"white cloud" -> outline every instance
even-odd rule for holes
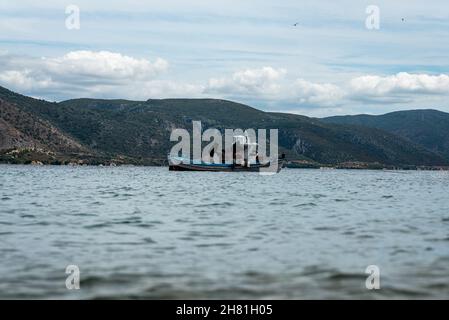
[[[280,102],[284,101],[293,104],[320,107],[326,107],[339,105],[344,95],[344,91],[337,86],[329,83],[316,83],[297,78],[292,84],[289,79],[284,79],[287,72],[284,68],[277,69],[267,66],[256,69],[246,69],[236,72],[229,77],[215,78],[211,78],[204,92],[234,96],[242,96],[246,97],[251,96],[254,98],[276,99]]]
[[[0,83],[6,84],[11,88],[15,88],[23,90],[41,89],[50,87],[52,84],[51,78],[47,77],[39,77],[35,76],[31,70],[27,69],[21,70],[8,70],[0,73]]]
[[[405,93],[408,94],[412,93],[423,94],[449,94],[449,76],[444,74],[439,75],[417,74],[411,74],[404,72],[393,75],[384,77],[372,75],[368,75],[355,78],[350,81],[350,87],[353,94],[360,95],[384,97],[392,96]]]
[[[254,94],[269,95],[274,95],[279,93],[281,89],[280,81],[286,73],[286,69],[276,69],[268,66],[256,69],[248,69],[235,72],[231,77],[213,78],[210,79],[207,86],[206,91],[210,93],[229,94],[235,95],[237,94],[250,95]]]
[[[168,62],[160,57],[152,60],[133,57],[109,51],[73,51],[58,57],[40,58],[0,53],[0,84],[10,89],[24,94],[51,100],[61,100],[81,97],[104,98],[120,98],[142,100],[153,98],[206,98],[221,98],[230,99],[271,110],[298,110],[307,114],[342,113],[353,105],[355,101],[363,101],[371,105],[412,105],[413,103],[438,105],[449,92],[449,76],[444,74],[437,75],[400,73],[387,76],[367,75],[350,78],[337,84],[322,82],[314,82],[291,75],[288,78],[286,69],[267,66],[259,68],[248,68],[236,71],[231,75],[199,80],[195,82],[186,80],[173,80],[173,74],[167,76]]]
[[[341,99],[344,95],[341,89],[335,85],[326,83],[321,84],[298,79],[292,83],[284,77],[287,73],[286,69],[267,66],[259,68],[239,70],[227,77],[211,78],[203,84],[165,80],[158,78],[168,69],[168,62],[158,57],[154,62],[144,59],[138,59],[117,53],[105,51],[72,51],[60,57],[50,58],[38,58],[4,55],[0,55],[0,84],[25,94],[53,99],[57,98],[62,99],[77,97],[123,98],[144,100],[150,98],[189,97],[218,97],[234,99],[249,103],[256,102],[263,104],[268,100],[313,107],[326,107],[339,105]]]
[[[92,51],[73,51],[61,57],[47,59],[43,58],[43,66],[49,73],[57,76],[77,78],[90,78],[97,79],[101,78],[108,79],[128,80],[135,79],[151,79],[163,72],[168,68],[168,62],[158,57],[153,63],[146,59],[138,59],[118,53],[103,51],[96,52]]]
[[[307,81],[303,79],[297,79],[291,87],[292,96],[296,98],[300,104],[320,106],[324,107],[335,106],[340,105],[345,94],[343,90],[339,87],[333,84],[327,83],[315,83]]]
[[[60,57],[48,58],[27,57],[4,54],[0,56],[0,84],[22,93],[53,99],[64,99],[76,97],[92,97],[142,99],[166,97],[191,96],[196,96],[203,90],[202,86],[157,79],[168,69],[168,61],[157,57],[153,62],[146,59],[140,59],[108,51],[72,51]]]

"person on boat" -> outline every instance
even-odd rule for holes
[[[216,151],[217,146],[214,146],[210,151],[209,156],[210,154],[210,162],[213,163],[219,163],[220,161],[220,153]],[[222,150],[221,156],[221,160],[224,164],[224,150]]]

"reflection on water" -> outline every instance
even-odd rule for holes
[[[168,172],[167,168],[135,167],[39,167],[2,165],[0,171],[0,298],[292,298],[449,298],[449,203],[447,196],[449,188],[449,175],[445,172],[356,171],[286,169],[274,176],[263,176],[253,173]],[[65,286],[65,267],[70,264],[78,265],[81,271],[81,290],[68,291]],[[373,291],[365,289],[366,267],[373,264],[379,266],[381,273],[381,290]]]

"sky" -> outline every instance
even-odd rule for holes
[[[449,4],[448,0],[341,1],[211,0],[189,1],[175,0],[153,1],[48,0],[44,2],[0,0],[0,85],[23,94],[52,101],[83,97],[146,100],[152,98],[219,98],[241,102],[266,111],[287,112],[319,117],[332,115],[365,113],[378,114],[399,110],[431,108],[449,112]]]

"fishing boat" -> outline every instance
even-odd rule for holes
[[[174,171],[203,171],[226,172],[260,172],[264,170],[269,173],[269,168],[273,161],[277,161],[276,172],[279,172],[282,168],[284,164],[284,158],[274,159],[269,162],[265,163],[251,163],[246,165],[219,163],[205,162],[195,163],[189,159],[184,158],[180,157],[169,157],[169,170]]]
[[[168,155],[169,171],[204,171],[227,172],[270,172],[270,168],[278,173],[284,165],[285,160],[285,156],[283,153],[281,157],[271,158],[267,161],[259,161],[258,157],[254,156],[252,161],[248,160],[250,150],[256,150],[257,144],[249,141],[247,136],[234,136],[233,152],[233,163],[226,163],[223,158],[221,162],[216,158],[212,161],[194,161],[191,159],[183,157]],[[239,157],[239,155],[236,156],[236,144],[241,144],[244,151],[241,161],[236,161]]]

